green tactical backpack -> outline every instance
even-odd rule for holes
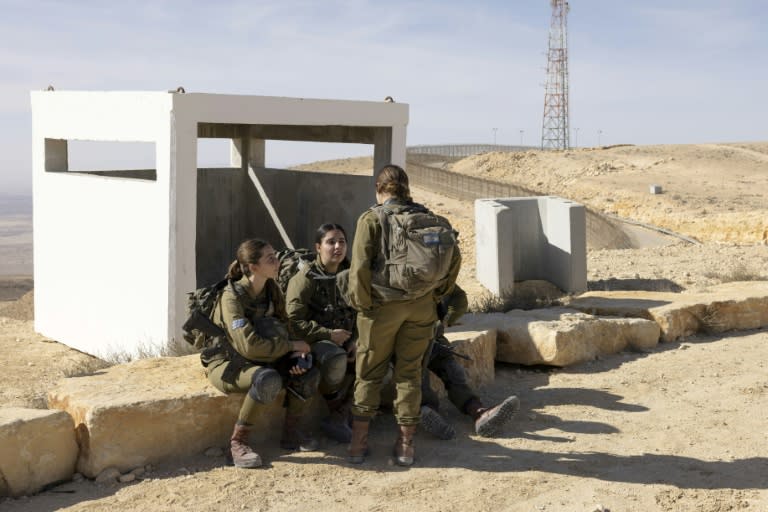
[[[288,283],[293,276],[308,265],[312,263],[316,258],[316,254],[308,249],[298,248],[300,249],[294,249],[287,248],[277,252],[277,257],[280,263],[277,282],[282,292],[285,293],[287,289]]]
[[[414,203],[407,205],[378,205],[371,208],[378,216],[382,229],[382,235],[380,253],[374,266],[372,277],[372,288],[384,301],[401,300],[409,300],[423,296],[442,285],[446,281],[456,246],[458,233],[454,230],[447,219],[430,211],[420,204]]]
[[[206,287],[200,288],[188,293],[187,306],[187,318],[182,327],[184,339],[198,351],[211,345],[214,338],[222,336],[226,338],[226,333],[212,321],[213,312],[225,287],[229,283],[229,279],[224,279],[214,284]]]

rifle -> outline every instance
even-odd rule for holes
[[[433,351],[441,351],[445,354],[463,359],[468,361],[472,361],[472,358],[466,355],[456,352],[452,346],[438,342],[434,342],[432,348]]]
[[[186,338],[193,330],[197,330],[208,336],[215,338],[218,337],[222,337],[226,338],[226,332],[213,322],[206,316],[196,309],[185,322],[182,327],[184,333]]]

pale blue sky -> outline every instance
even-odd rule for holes
[[[548,0],[450,1],[297,0],[263,1],[134,0],[130,2],[0,0],[0,192],[29,193],[31,186],[31,128],[29,92],[53,84],[58,90],[167,90],[183,84],[187,91],[381,101],[387,94],[410,105],[408,144],[492,143],[494,126],[499,144],[519,144],[536,145],[540,143],[548,30],[551,12]],[[598,144],[617,144],[728,142],[767,140],[768,38],[768,2],[761,0],[684,1],[680,0],[572,0],[569,18],[571,127],[578,128],[578,146]],[[281,165],[370,153],[369,146],[302,144],[268,145],[268,164]],[[224,163],[226,154],[207,156],[206,164]]]

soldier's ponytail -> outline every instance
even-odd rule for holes
[[[390,164],[383,167],[377,172],[375,183],[377,193],[393,196],[405,201],[411,201],[409,185],[409,179],[405,171],[399,166]]]
[[[231,280],[236,281],[240,280],[243,276],[243,272],[238,261],[234,260],[229,266],[228,271],[225,277]]]
[[[238,247],[236,254],[236,258],[229,266],[227,273],[225,277],[235,281],[239,280],[244,276],[250,276],[249,264],[257,264],[262,256],[264,248],[269,246],[269,243],[261,239],[250,239],[242,242]]]

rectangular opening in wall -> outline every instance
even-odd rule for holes
[[[155,142],[134,142],[45,139],[45,171],[50,172],[57,172],[94,175],[115,178],[157,181],[156,163],[156,153]]]
[[[231,149],[231,139],[225,138],[197,138],[197,169],[227,169],[232,168],[230,155]]]
[[[265,168],[276,168],[320,171],[334,173],[341,173],[361,175],[373,175],[373,155],[374,145],[368,144],[283,141],[267,140],[265,151]]]

